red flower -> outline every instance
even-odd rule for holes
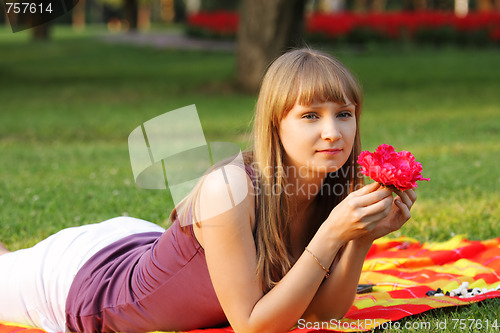
[[[378,147],[374,153],[368,151],[364,151],[359,155],[357,163],[361,165],[363,174],[380,183],[386,186],[394,186],[403,191],[417,187],[416,181],[420,181],[425,180],[429,182],[430,178],[423,178],[421,174],[422,168],[421,163],[415,161],[415,157],[408,151],[395,152],[394,146],[383,144]]]

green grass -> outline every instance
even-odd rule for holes
[[[102,43],[96,37],[102,30],[91,29],[79,34],[63,29],[55,29],[53,42],[45,43],[30,43],[28,34],[0,30],[0,239],[12,249],[30,246],[61,228],[99,221],[123,214],[150,220],[165,226],[173,204],[167,191],[142,190],[134,185],[128,154],[127,137],[132,130],[148,119],[185,105],[196,104],[208,141],[233,141],[245,148],[256,96],[233,93],[226,88],[233,76],[235,60],[231,53],[176,51]],[[432,178],[429,183],[421,182],[418,190],[419,198],[413,210],[413,219],[396,235],[407,235],[422,241],[443,241],[455,234],[464,234],[471,239],[486,239],[500,236],[500,101],[500,51],[496,49],[379,48],[359,52],[343,49],[333,51],[359,78],[364,88],[365,104],[362,127],[364,149],[372,150],[382,142],[413,152],[424,167],[424,176]],[[500,301],[494,300],[455,310],[438,310],[404,321],[410,323],[448,321],[448,329],[452,318],[499,319]]]

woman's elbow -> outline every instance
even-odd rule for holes
[[[350,308],[346,306],[346,307],[331,309],[323,309],[323,311],[316,311],[313,315],[313,313],[303,316],[303,319],[314,322],[327,322],[331,320],[339,320],[343,318],[347,313]]]
[[[232,326],[235,333],[285,333],[290,331],[293,327],[293,324],[289,327],[284,327],[283,323],[276,323],[278,322],[264,324],[254,323],[250,323],[238,324]]]
[[[289,331],[292,327],[285,329],[280,330],[276,328],[272,327],[232,327],[235,333],[284,333]]]

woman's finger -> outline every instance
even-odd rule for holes
[[[374,214],[366,218],[362,223],[365,225],[366,229],[370,230],[374,228],[380,221],[387,217],[387,213],[384,211]]]
[[[359,189],[353,192],[354,193],[357,195],[361,196],[375,191],[382,186],[377,182],[375,182],[367,185],[366,185]]]
[[[393,198],[392,199],[392,192],[391,195],[385,197],[371,205],[361,208],[361,210],[363,217],[359,221],[365,222],[369,222],[374,220],[378,220],[388,215],[392,206]]]
[[[409,207],[397,198],[394,200],[395,205],[399,208],[401,213],[403,217],[405,222],[411,218],[411,213]]]
[[[410,189],[406,191],[405,191],[412,201],[415,202],[417,198],[417,194],[415,189],[411,188],[413,189]]]
[[[398,197],[402,203],[403,202],[410,210],[413,205],[414,201],[410,196],[410,195],[409,191],[412,191],[410,190],[404,191],[398,190],[400,189],[395,189],[394,191],[398,196]]]
[[[366,207],[370,206],[387,198],[390,197],[392,198],[392,192],[389,188],[385,187],[384,188],[380,188],[377,190],[358,197],[357,201],[357,205],[361,207]]]

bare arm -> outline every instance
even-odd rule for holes
[[[201,233],[208,266],[213,285],[224,312],[235,332],[285,332],[295,325],[304,313],[315,296],[326,274],[309,253],[304,252],[284,278],[268,293],[264,294],[255,275],[257,263],[256,251],[252,228],[254,220],[254,198],[252,194],[253,189],[248,178],[242,179],[231,172],[227,176],[232,189],[247,186],[248,196],[232,209],[214,215],[209,211],[215,208],[226,190],[225,185],[220,187],[221,181],[215,178],[207,179],[206,187],[201,191],[200,200],[204,201],[202,205],[202,213],[212,217],[204,220],[201,224]],[[323,266],[329,267],[340,248],[350,239],[359,237],[367,232],[366,228],[380,215],[385,206],[380,204],[370,205],[371,201],[379,203],[386,195],[374,194],[376,187],[374,186],[359,193],[359,200],[371,207],[356,213],[354,218],[352,212],[360,209],[352,209],[341,219],[333,219],[324,222],[307,247],[321,260]],[[331,280],[344,279],[341,273],[334,273]],[[360,257],[354,250],[349,249],[348,253]],[[340,305],[339,313],[346,305]],[[347,256],[342,265],[350,259]],[[344,274],[349,270],[343,270]]]
[[[306,320],[311,322],[320,321],[327,321],[333,318],[338,319],[342,318],[351,306],[354,300],[360,275],[365,258],[370,248],[371,243],[361,242],[357,240],[352,240],[347,245],[341,256],[339,261],[331,273],[330,277],[324,281],[307,310],[302,317]]]
[[[213,178],[206,181],[206,186],[200,196],[200,200],[206,200],[201,206],[205,208],[205,215],[214,217],[204,220],[201,224],[201,234],[209,270],[213,285],[222,307],[231,325],[236,332],[285,332],[295,325],[314,296],[324,277],[324,273],[312,257],[306,253],[302,255],[284,278],[268,293],[264,295],[256,275],[257,258],[252,226],[254,218],[254,199],[251,186],[246,179],[244,185],[248,187],[249,195],[235,207],[220,214],[214,214],[208,211],[216,206],[225,192],[224,186],[218,186],[219,181]],[[316,241],[323,248],[326,254],[336,253],[342,244],[333,237],[334,233],[325,225],[322,232],[317,235]],[[242,186],[242,181],[238,186],[233,174],[228,175],[233,187]],[[334,258],[331,254],[330,261]]]
[[[337,265],[329,278],[322,284],[310,305],[303,318],[310,321],[325,321],[334,318],[338,319],[342,318],[349,309],[353,302],[356,294],[357,286],[365,258],[374,240],[400,228],[411,217],[410,210],[417,198],[416,192],[412,189],[404,192],[398,190],[394,190],[398,196],[394,198],[388,215],[384,218],[367,234],[349,242]]]

